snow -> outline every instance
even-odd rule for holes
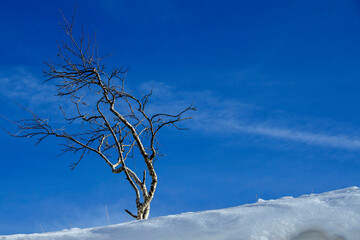
[[[119,239],[134,240],[140,239],[153,240],[159,240],[163,239],[170,240],[201,240],[288,240],[360,240],[360,187],[351,187],[345,189],[319,194],[305,195],[297,198],[287,197],[275,200],[260,200],[256,203],[231,208],[167,216],[101,227],[82,229],[74,228],[74,229],[48,233],[23,234],[0,236],[0,240],[18,240],[22,239],[31,240],[113,240]]]

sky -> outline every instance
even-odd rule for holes
[[[60,11],[69,18],[77,5],[75,24],[77,31],[96,32],[100,53],[112,56],[105,60],[108,67],[123,66],[129,68],[125,85],[138,95],[151,89],[154,93],[151,102],[153,109],[175,111],[191,103],[198,107],[191,120],[183,124],[190,130],[165,129],[159,136],[163,157],[157,160],[158,186],[151,208],[150,218],[154,217],[185,212],[224,208],[255,202],[257,198],[268,199],[322,192],[360,185],[360,45],[360,2],[349,0],[342,1],[322,0],[287,1],[275,0],[229,1],[176,1],[84,0],[72,1],[15,0],[0,2],[0,114],[15,121],[29,116],[15,104],[20,103],[60,127],[64,124],[58,107],[62,102],[55,95],[52,83],[42,84],[44,61],[56,60],[57,43],[65,38],[60,24],[62,19]],[[105,162],[93,155],[88,155],[74,171],[69,168],[76,156],[70,154],[59,157],[60,149],[58,139],[49,139],[35,146],[35,140],[12,138],[4,130],[0,134],[0,234],[28,233],[60,230],[65,228],[107,225],[105,206],[108,210],[111,224],[133,220],[123,209],[135,210],[135,197],[123,176],[112,174]],[[1,117],[0,127],[11,130],[13,125]]]

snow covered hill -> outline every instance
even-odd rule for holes
[[[276,200],[260,200],[256,203],[225,209],[191,213],[154,218],[149,220],[132,222],[95,228],[63,230],[58,232],[35,234],[23,234],[4,236],[0,236],[0,240],[105,240],[136,240],[140,239],[153,240],[201,240],[278,240],[360,240],[360,187],[351,187],[345,189],[319,194],[305,195],[297,198],[287,197]]]

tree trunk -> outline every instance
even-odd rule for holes
[[[150,206],[149,206],[145,208],[140,207],[138,210],[137,216],[137,220],[144,220],[148,219],[148,218],[150,211]]]

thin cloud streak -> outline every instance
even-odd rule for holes
[[[278,127],[269,120],[264,123],[259,122],[254,116],[254,112],[261,111],[257,106],[245,104],[234,99],[220,99],[217,95],[210,91],[199,91],[195,92],[185,91],[178,91],[178,89],[161,82],[152,81],[144,83],[140,87],[140,91],[148,91],[154,87],[153,95],[154,99],[150,108],[150,112],[163,111],[171,112],[177,109],[181,109],[189,103],[193,102],[199,107],[199,111],[194,115],[194,119],[190,122],[184,124],[194,130],[210,132],[215,132],[218,134],[250,134],[315,145],[326,147],[338,148],[352,150],[360,150],[360,138],[347,135],[341,135],[321,133],[316,133],[309,131],[300,131],[294,128],[284,128]],[[35,105],[44,102],[48,104],[59,104],[59,99],[49,93],[54,91],[54,86],[48,86],[40,84],[31,74],[22,69],[18,69],[18,74],[6,79],[0,75],[1,83],[1,89],[0,93],[14,99],[26,100],[30,101],[30,105]],[[251,122],[258,122],[257,124],[249,123]],[[13,87],[12,91],[9,87]]]
[[[356,150],[360,150],[360,139],[352,138],[348,136],[344,135],[329,135],[318,133],[314,133],[298,131],[290,129],[269,127],[267,126],[256,126],[236,125],[232,128],[238,132],[260,135],[293,141],[316,145],[327,147],[339,148],[346,149]]]
[[[196,91],[198,92],[179,91],[163,83],[155,82],[147,83],[146,89],[149,89],[149,84],[156,87],[153,89],[160,89],[159,92],[154,92],[155,96],[160,98],[160,101],[155,103],[156,107],[162,108],[167,107],[170,109],[179,108],[187,102],[195,102],[199,107],[199,111],[193,115],[194,119],[185,123],[191,129],[210,133],[223,134],[249,134],[279,139],[286,141],[298,142],[318,146],[352,150],[360,150],[360,138],[346,134],[327,133],[321,132],[321,127],[318,126],[324,126],[324,121],[319,119],[310,119],[309,122],[317,122],[307,131],[301,131],[296,128],[303,126],[295,123],[293,127],[278,127],[279,124],[275,124],[271,119],[267,119],[263,122],[253,115],[264,110],[256,106],[249,104],[245,104],[235,99],[222,99],[212,92],[208,91]],[[282,116],[284,124],[288,125],[286,120],[287,116]],[[166,105],[162,104],[165,97]]]

